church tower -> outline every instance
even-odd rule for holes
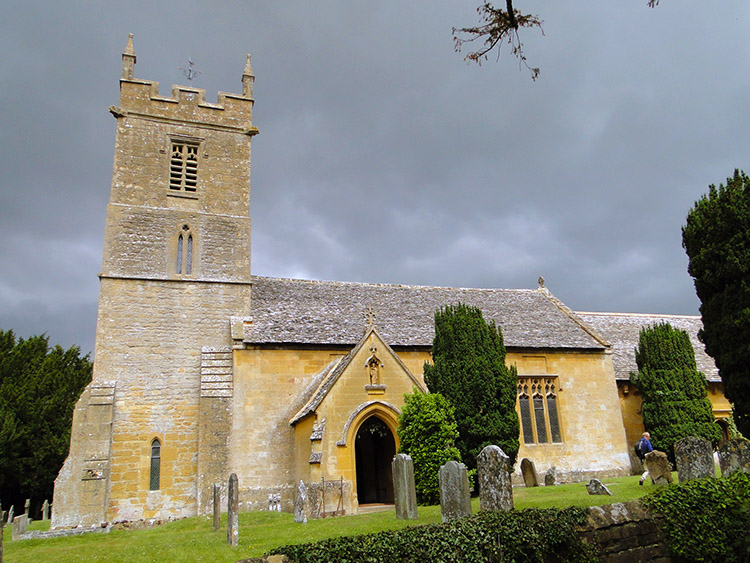
[[[207,103],[203,89],[173,85],[169,96],[160,95],[158,82],[134,79],[135,56],[131,33],[123,56],[119,106],[109,108],[117,123],[111,194],[107,210],[96,338],[93,379],[76,406],[69,455],[55,485],[55,526],[89,525],[109,521],[191,516],[197,513],[200,482],[199,424],[203,387],[231,387],[232,319],[249,315],[251,294],[249,193],[251,138],[259,132],[252,124],[254,78],[248,57],[242,77],[242,95],[218,93],[218,103]]]

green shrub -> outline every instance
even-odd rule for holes
[[[460,454],[454,444],[458,434],[453,408],[441,394],[425,394],[415,389],[412,394],[403,395],[405,401],[399,420],[398,434],[400,441],[400,453],[409,454],[413,461],[417,499],[420,504],[439,504],[439,468],[448,461],[453,460],[461,461]]]
[[[672,553],[689,561],[721,561],[726,563],[747,561],[750,545],[750,475],[738,472],[726,479],[700,479],[658,490],[643,499],[645,505],[664,516],[664,527]]]
[[[552,509],[486,513],[444,524],[411,527],[398,531],[336,538],[314,543],[280,547],[271,551],[270,554],[284,554],[296,563],[363,562],[446,562],[481,563],[495,561],[519,561],[540,562],[553,559],[567,561],[597,561],[593,548],[581,542],[575,528],[586,520],[587,510],[580,508],[568,508],[563,510]]]

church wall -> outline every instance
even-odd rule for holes
[[[348,351],[285,349],[250,348],[234,351],[234,393],[232,427],[230,437],[230,469],[238,475],[240,494],[240,505],[243,510],[258,510],[267,508],[268,493],[281,493],[284,510],[292,510],[295,484],[300,480],[297,476],[296,435],[290,421],[303,405],[300,401],[300,396],[313,379],[335,358],[343,357]]]

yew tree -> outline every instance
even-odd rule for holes
[[[738,430],[745,436],[750,435],[750,180],[744,172],[735,169],[733,177],[727,179],[726,185],[710,186],[708,193],[698,200],[688,214],[682,233],[683,245],[689,258],[688,272],[693,277],[697,295],[701,303],[700,310],[704,324],[699,336],[705,345],[706,351],[715,361],[722,379],[725,396],[733,403],[735,420]]]
[[[643,402],[642,411],[644,426],[651,434],[651,440],[654,448],[666,452],[672,460],[674,443],[688,436],[698,436],[706,439],[716,446],[720,438],[720,431],[714,420],[711,403],[707,396],[707,383],[704,375],[697,370],[693,347],[686,331],[673,328],[669,323],[659,323],[641,329],[636,353],[637,373],[631,373],[631,380],[640,390]]]
[[[479,308],[459,304],[444,307],[435,312],[435,333],[432,350],[433,364],[426,363],[424,367],[425,382],[431,393],[441,393],[454,408],[459,435],[456,444],[467,467],[476,468],[476,455],[487,445],[497,445],[508,455],[512,466],[515,462],[519,446],[519,420],[515,409],[517,389],[517,374],[514,367],[508,367],[505,362],[506,353],[501,330],[492,322],[486,322]]]

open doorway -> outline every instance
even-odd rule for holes
[[[363,422],[358,431],[355,440],[356,474],[358,501],[360,505],[378,503],[392,504],[394,502],[391,463],[395,454],[395,442],[392,432],[384,422],[376,416],[371,416]]]

